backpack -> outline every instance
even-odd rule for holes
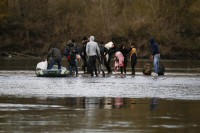
[[[146,75],[151,75],[152,72],[152,68],[150,64],[148,63],[146,63],[143,68],[143,74]]]
[[[75,66],[76,64],[75,59],[76,61],[76,55],[77,54],[74,53],[70,54],[68,58],[69,62],[69,63],[71,66]]]
[[[158,75],[164,75],[165,71],[165,69],[164,65],[160,65],[159,68]]]
[[[75,62],[76,58],[76,54],[78,50],[75,44],[74,44],[70,42],[67,46],[65,53],[66,56],[68,61],[70,62],[68,63],[72,66],[75,66],[77,64]]]

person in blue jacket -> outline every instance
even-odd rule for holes
[[[152,39],[151,37],[150,42],[150,43],[152,55],[153,62],[155,74],[153,75],[158,76],[159,68],[160,57],[160,53],[158,45],[153,37]]]

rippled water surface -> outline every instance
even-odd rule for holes
[[[0,74],[0,80],[1,86],[0,91],[0,95],[5,96],[9,95],[9,96],[32,97],[94,97],[131,97],[138,98],[153,97],[173,99],[183,99],[200,100],[200,76],[193,74],[182,75],[178,73],[172,74],[167,74],[164,76],[155,77],[151,76],[145,76],[139,73],[134,77],[127,75],[124,79],[117,75],[113,75],[109,77],[101,78],[103,77],[95,78],[91,78],[80,75],[77,77],[52,78],[36,77],[34,71],[2,71]]]
[[[194,133],[199,132],[200,128],[200,81],[200,74],[165,73],[167,75],[157,77],[149,76],[145,76],[138,72],[135,77],[128,75],[123,78],[117,75],[113,75],[105,78],[101,77],[95,78],[86,77],[80,74],[79,77],[49,78],[36,77],[34,71],[0,71],[0,132],[38,133],[39,132],[76,132],[80,133],[89,132],[116,132],[120,133],[129,132],[139,132],[166,133],[170,132],[183,133],[181,132]]]

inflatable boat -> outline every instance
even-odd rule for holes
[[[42,77],[65,77],[70,74],[69,73],[69,71],[65,68],[67,67],[61,67],[61,69],[58,69],[58,66],[56,65],[53,66],[52,69],[47,69],[47,61],[41,61],[43,62],[39,62],[36,67],[36,71],[35,72],[37,76]]]
[[[64,67],[62,67],[59,71],[57,67],[58,66],[53,66],[53,68],[51,69],[43,69],[45,70],[40,69],[36,69],[36,72],[35,72],[38,77],[67,77],[65,76],[69,75],[69,71]]]

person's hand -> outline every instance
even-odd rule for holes
[[[153,57],[155,56],[151,55],[151,59],[153,59]]]

